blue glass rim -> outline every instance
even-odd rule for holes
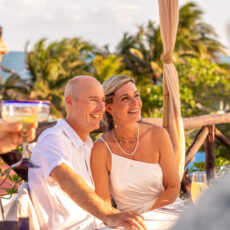
[[[48,101],[42,101],[36,100],[32,101],[34,100],[28,101],[30,100],[26,101],[18,101],[14,100],[16,101],[10,100],[2,100],[1,103],[4,104],[17,104],[21,103],[28,104],[42,104],[50,106],[50,102]]]

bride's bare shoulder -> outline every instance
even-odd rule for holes
[[[157,136],[161,136],[166,134],[164,133],[167,133],[166,129],[160,126],[147,123],[140,123],[140,127],[142,128],[144,134],[147,134]]]
[[[103,133],[100,137],[99,137],[95,140],[93,145],[92,152],[98,151],[103,152],[107,152],[108,148],[107,148],[105,143],[104,141],[108,142],[109,140],[108,136],[109,138],[108,132]]]

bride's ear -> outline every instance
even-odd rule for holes
[[[111,104],[106,104],[105,106],[105,110],[109,113],[111,114],[112,112],[112,108]]]

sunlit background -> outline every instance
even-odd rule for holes
[[[0,23],[4,29],[3,37],[9,45],[11,51],[23,51],[26,42],[30,41],[30,47],[39,39],[45,37],[52,41],[59,40],[65,37],[71,38],[77,36],[96,43],[98,45],[102,45],[109,44],[111,51],[115,47],[125,31],[132,33],[137,31],[137,25],[146,24],[148,20],[152,20],[159,24],[158,0],[118,0],[114,1],[100,0],[95,1],[93,0],[68,0],[64,1],[60,0],[0,0]],[[203,0],[196,1],[204,12],[203,20],[213,26],[220,38],[220,42],[229,47],[228,26],[230,23],[230,16],[229,12],[230,6],[230,1],[224,0]],[[188,0],[179,0],[180,6],[188,2]]]

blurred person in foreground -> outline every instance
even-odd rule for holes
[[[146,229],[141,216],[132,212],[123,213],[107,205],[94,191],[93,183],[90,172],[90,154],[93,143],[88,134],[98,128],[105,109],[104,100],[104,92],[102,86],[95,78],[87,76],[79,76],[70,80],[66,85],[64,95],[67,115],[65,120],[60,118],[55,126],[44,131],[39,137],[37,144],[34,148],[32,154],[31,161],[40,168],[29,168],[29,185],[31,196],[41,229],[48,229],[52,230],[61,229],[75,229],[93,230],[103,223],[95,219],[98,218],[111,227],[124,227],[127,229]]]
[[[22,124],[18,123],[9,123],[1,119],[0,120],[0,154],[8,153],[9,152],[15,149],[23,143],[23,138],[20,134],[20,132],[22,128]],[[37,122],[33,124],[29,132],[28,139],[30,143],[35,137],[37,125],[38,125]]]
[[[228,172],[221,180],[210,186],[210,188],[203,192],[197,204],[189,208],[185,209],[181,216],[176,224],[171,230],[195,230],[193,229],[200,230],[230,230],[230,220],[229,216],[230,212],[230,173]]]

